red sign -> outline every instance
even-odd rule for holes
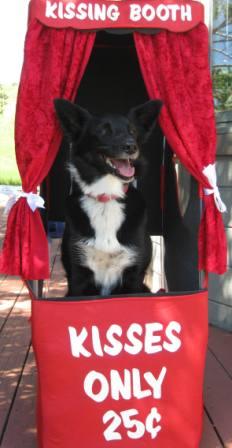
[[[83,30],[117,28],[127,28],[131,29],[140,28],[164,28],[174,32],[190,30],[200,22],[204,21],[204,9],[202,4],[196,1],[188,1],[162,0],[164,1],[153,0],[149,2],[142,0],[135,1],[129,0],[115,1],[101,0],[92,2],[77,0],[70,1],[66,0],[59,1],[49,0],[31,0],[31,17],[35,17],[47,26],[59,28],[66,27],[71,27]]]
[[[72,302],[65,300],[61,302],[45,300],[33,300],[32,319],[33,345],[36,357],[38,373],[38,423],[39,447],[54,448],[105,448],[109,447],[122,448],[197,448],[201,437],[203,405],[202,400],[203,379],[208,327],[207,312],[207,292],[179,296],[114,298],[103,300]]]

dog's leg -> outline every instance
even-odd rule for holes
[[[76,266],[72,266],[72,271],[69,277],[67,278],[68,282],[68,288],[67,297],[75,297],[79,300],[84,300],[86,296],[95,296],[100,293],[99,288],[96,287],[94,280],[93,272],[89,269],[81,266]]]
[[[144,280],[145,272],[139,272],[134,265],[133,267],[127,268],[124,272],[122,281],[121,286],[112,291],[112,294],[127,294],[146,293],[151,293],[150,289],[144,284]]]

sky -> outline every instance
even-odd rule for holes
[[[23,57],[23,52],[24,42],[27,25],[27,13],[29,0],[0,0],[0,83],[10,84],[19,81]]]

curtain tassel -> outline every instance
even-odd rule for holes
[[[11,209],[20,198],[26,198],[27,203],[30,208],[33,212],[38,208],[45,208],[44,203],[44,199],[40,196],[31,192],[27,193],[23,191],[19,191],[10,196],[6,204],[6,206],[4,211],[5,215],[9,213]]]
[[[215,164],[209,164],[208,166],[204,168],[202,172],[206,177],[209,183],[212,188],[204,188],[204,194],[208,196],[209,195],[213,194],[214,196],[215,205],[220,212],[223,213],[227,211],[227,209],[226,205],[222,201],[218,186],[217,185],[217,181],[216,168]]]

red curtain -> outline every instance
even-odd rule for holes
[[[71,100],[75,98],[77,90],[89,59],[95,38],[95,33],[85,33],[70,29],[54,29],[45,27],[34,19],[30,24],[26,38],[24,63],[22,71],[18,97],[15,128],[16,155],[24,192],[35,192],[48,173],[53,163],[60,145],[62,137],[61,131],[55,115],[53,103],[54,98],[62,97]],[[47,239],[38,209],[33,212],[29,207],[26,198],[20,198],[12,208],[8,218],[7,231],[0,259],[0,272],[12,275],[20,275],[25,279],[41,279],[49,277],[49,263]]]
[[[226,241],[224,227],[221,213],[216,207],[214,198],[215,194],[207,196],[203,194],[205,188],[212,188],[208,180],[203,173],[203,168],[215,163],[216,139],[216,132],[211,81],[208,60],[208,30],[204,24],[200,24],[187,33],[172,33],[168,31],[162,31],[155,35],[134,34],[135,43],[142,73],[148,93],[150,98],[161,98],[164,103],[160,117],[160,124],[168,142],[183,164],[198,181],[201,187],[201,192],[204,198],[204,209],[199,232],[199,269],[220,274],[226,271]]]

